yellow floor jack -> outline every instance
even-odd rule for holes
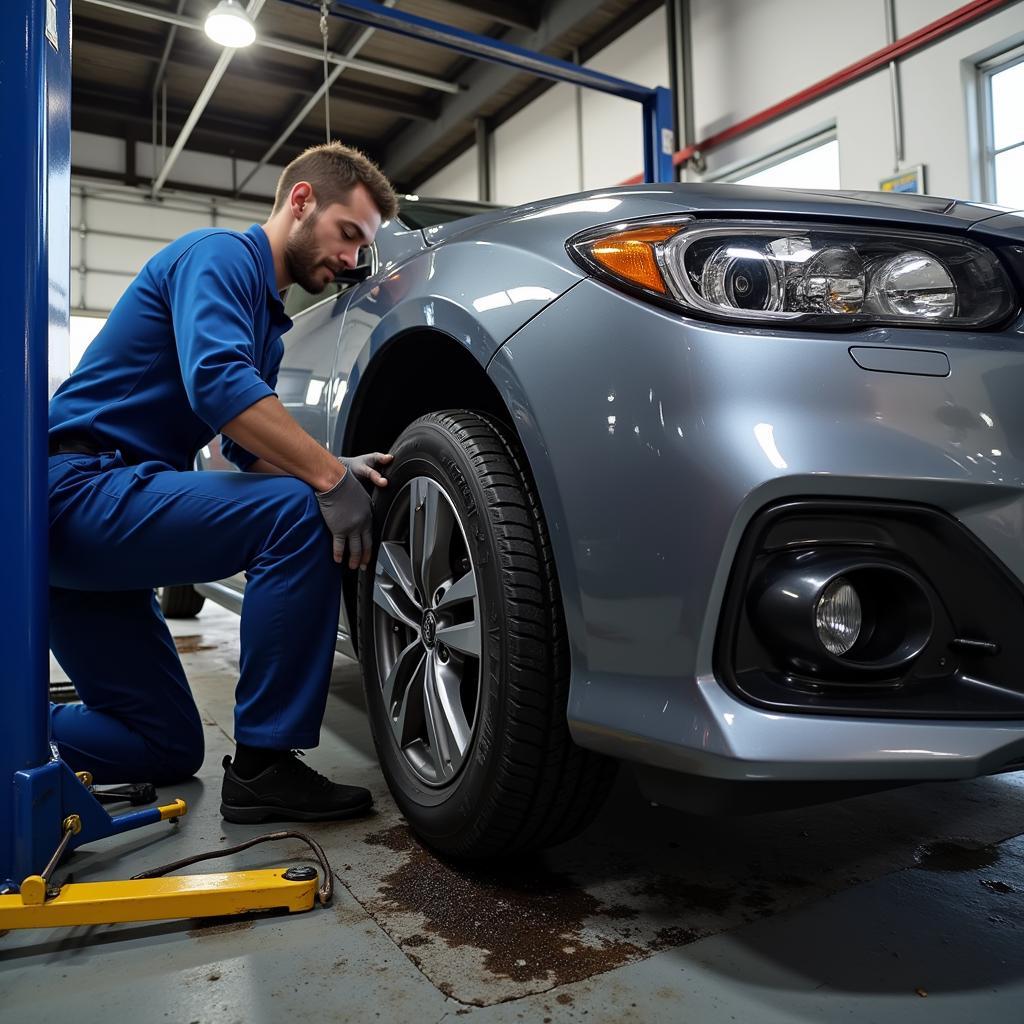
[[[283,910],[291,913],[309,910],[317,903],[328,906],[333,896],[333,875],[322,847],[308,836],[295,831],[279,831],[260,836],[240,844],[176,861],[121,881],[54,884],[53,875],[60,861],[83,833],[82,815],[73,812],[63,819],[59,844],[40,873],[27,875],[17,887],[8,882],[5,894],[0,894],[0,930],[53,927],[240,915],[256,911]],[[316,869],[304,866],[166,877],[167,873],[203,860],[228,856],[264,842],[292,838],[308,843],[321,866],[324,881],[320,885]],[[170,804],[109,818],[108,835],[157,821],[176,823],[187,811],[185,800],[177,799]],[[75,775],[85,794],[98,804],[105,794],[93,790],[88,772]]]

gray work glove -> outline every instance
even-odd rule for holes
[[[345,467],[353,472],[357,478],[367,480],[377,486],[382,487],[387,485],[387,480],[377,470],[387,465],[393,461],[394,455],[377,452],[367,454],[347,457],[341,455],[339,459]]]
[[[349,551],[349,568],[354,569],[364,567],[369,563],[372,543],[371,526],[371,505],[369,496],[357,479],[355,471],[348,471],[332,489],[326,492],[315,492],[321,513],[333,538],[333,553],[335,562],[342,563],[346,545]]]

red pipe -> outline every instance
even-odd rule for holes
[[[699,152],[703,153],[731,141],[870,74],[896,60],[916,52],[1017,0],[974,0],[931,23],[754,115],[673,154],[673,165],[678,167]],[[625,186],[641,183],[644,179],[642,173],[620,183]]]

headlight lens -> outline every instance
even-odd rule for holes
[[[910,232],[797,224],[699,221],[688,218],[669,223],[624,225],[583,234],[570,241],[569,248],[574,257],[596,275],[681,308],[716,319],[838,326],[899,323],[926,326],[974,328],[991,326],[1007,319],[1018,306],[1011,284],[994,254],[983,246],[957,238]]]

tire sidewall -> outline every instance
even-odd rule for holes
[[[480,688],[471,746],[455,780],[441,787],[430,786],[417,776],[396,744],[382,700],[374,639],[372,594],[376,554],[369,570],[359,576],[359,645],[371,727],[381,766],[402,813],[426,838],[449,839],[473,824],[488,799],[500,753],[499,744],[504,732],[504,699],[506,691],[505,604],[501,578],[500,555],[489,515],[486,495],[467,452],[438,417],[426,417],[409,426],[392,449],[395,458],[388,472],[389,486],[373,494],[375,554],[378,548],[386,515],[407,483],[415,477],[429,477],[442,487],[455,508],[472,557],[477,584],[481,633]]]

